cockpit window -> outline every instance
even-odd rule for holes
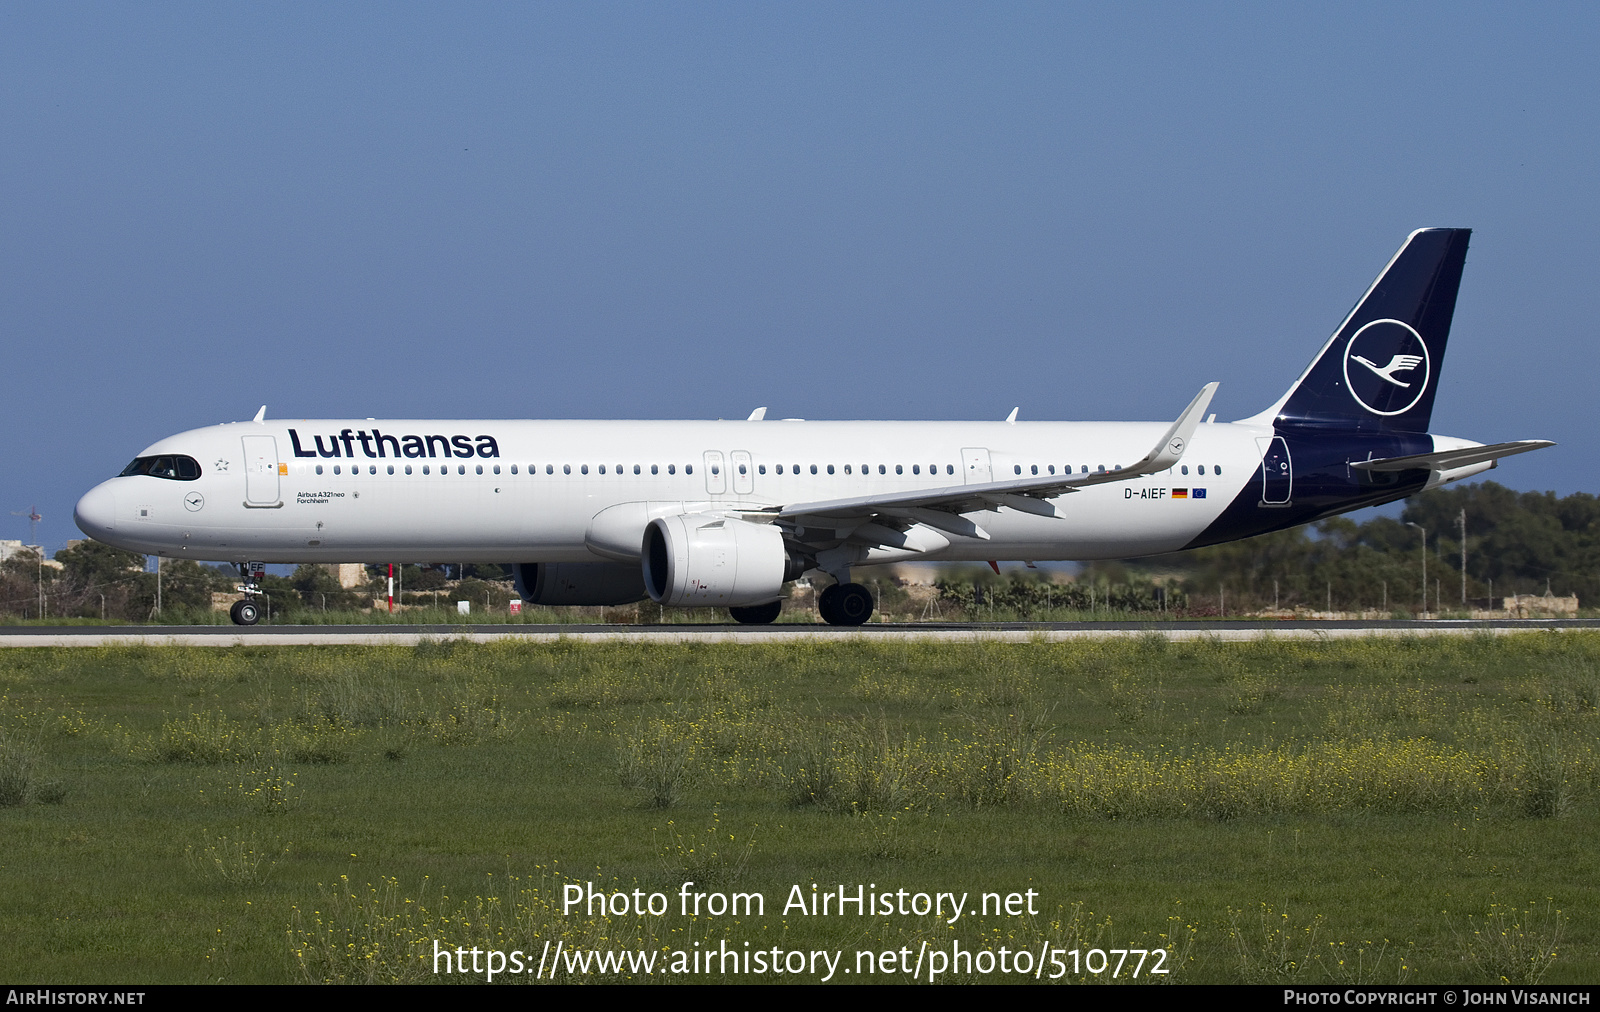
[[[163,455],[136,458],[118,476],[145,475],[173,480],[190,481],[200,477],[201,471],[199,464],[191,457],[179,455]]]

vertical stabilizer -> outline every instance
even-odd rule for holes
[[[1254,419],[1273,424],[1341,428],[1375,432],[1427,432],[1470,236],[1470,229],[1431,228],[1414,231],[1313,362],[1279,403]]]

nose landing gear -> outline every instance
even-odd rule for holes
[[[256,597],[260,592],[260,582],[264,572],[264,563],[256,562],[250,562],[239,565],[244,582],[237,589],[246,595],[245,599],[234,603],[230,609],[230,618],[235,625],[252,626],[259,622],[262,612]]]

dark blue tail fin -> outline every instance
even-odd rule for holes
[[[1270,415],[1273,423],[1387,432],[1427,432],[1468,245],[1470,229],[1435,229],[1416,230],[1408,239],[1307,370]]]

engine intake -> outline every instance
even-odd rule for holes
[[[784,582],[796,573],[777,527],[706,514],[687,514],[656,518],[646,528],[642,555],[645,589],[654,601],[670,606],[737,607],[764,604],[779,600]]]

